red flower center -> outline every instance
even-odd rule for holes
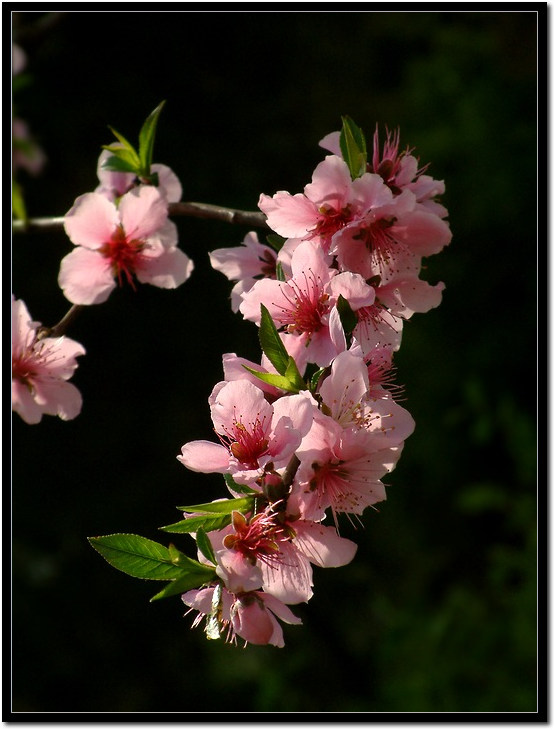
[[[145,246],[144,241],[137,239],[128,239],[123,227],[119,225],[113,234],[110,240],[100,247],[99,252],[106,258],[110,260],[113,273],[117,279],[120,286],[122,285],[122,275],[124,275],[130,285],[135,289],[133,278],[138,265],[144,258],[141,253]]]
[[[235,510],[232,514],[232,524],[235,532],[226,536],[223,541],[224,546],[229,549],[238,550],[252,565],[259,559],[268,562],[275,560],[280,551],[279,542],[288,539],[283,527],[275,523],[271,513],[263,512],[257,514],[248,520],[240,513]]]
[[[240,421],[235,421],[231,432],[226,430],[227,445],[234,457],[248,469],[255,469],[259,468],[258,459],[268,453],[268,447],[269,443],[266,437],[266,430],[263,423],[258,417],[253,424],[249,424],[249,429]],[[225,440],[221,437],[221,441]]]

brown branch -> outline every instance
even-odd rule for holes
[[[283,474],[282,479],[284,487],[289,487],[293,482],[295,475],[300,464],[300,461],[296,455],[294,454],[291,458]]]
[[[56,325],[50,328],[48,327],[42,327],[38,329],[37,339],[42,339],[46,337],[59,337],[65,334],[66,330],[74,321],[81,311],[85,309],[85,305],[78,305],[74,304]]]
[[[207,219],[212,219],[219,220],[233,224],[246,225],[258,227],[268,227],[266,221],[266,217],[262,212],[254,211],[247,211],[239,210],[208,204],[192,202],[178,202],[169,204],[169,216],[188,216]]]
[[[197,218],[218,220],[232,224],[244,225],[267,228],[266,217],[262,212],[238,210],[210,204],[191,202],[170,203],[168,212],[170,217],[188,216]],[[12,226],[14,233],[29,232],[45,232],[59,229],[63,227],[64,217],[31,218],[26,221],[14,220]]]

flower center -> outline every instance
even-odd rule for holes
[[[236,550],[242,554],[244,558],[254,565],[258,559],[268,563],[274,562],[280,552],[279,542],[287,539],[283,527],[275,523],[271,512],[261,512],[248,520],[240,513],[235,510],[232,514],[232,524],[235,532],[224,537],[223,543],[226,548]]]
[[[392,227],[394,221],[390,219],[381,218],[360,229],[358,233],[352,237],[356,240],[362,240],[371,254],[377,266],[381,269],[386,266],[400,245],[391,234],[389,229]]]
[[[240,421],[235,421],[231,431],[226,431],[226,436],[231,454],[248,469],[255,469],[259,468],[258,459],[268,453],[268,447],[269,443],[266,437],[266,430],[263,423],[258,417],[253,424],[249,424],[250,428],[248,428]]]
[[[312,232],[321,237],[325,248],[329,247],[330,240],[333,235],[347,224],[352,219],[350,205],[338,210],[334,209],[330,205],[324,204],[318,210],[322,217],[318,221],[317,225]]]
[[[284,294],[291,307],[282,310],[281,323],[285,325],[288,333],[308,335],[308,341],[322,326],[322,319],[329,309],[329,296],[323,292],[322,284],[316,278],[312,271],[303,274],[305,281],[305,287],[301,288],[293,279],[288,282],[290,295]]]
[[[12,358],[12,378],[19,381],[31,389],[32,386],[32,379],[38,374],[34,366],[34,359],[28,355],[23,354],[21,355],[14,355]]]
[[[99,251],[104,257],[109,259],[112,269],[114,275],[118,280],[119,285],[122,286],[122,275],[124,275],[130,285],[135,289],[133,279],[137,266],[143,258],[141,252],[145,246],[144,241],[137,239],[128,239],[128,238],[122,226],[118,225],[110,240],[101,246]]]

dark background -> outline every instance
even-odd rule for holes
[[[226,496],[222,477],[189,473],[175,458],[186,440],[212,437],[207,397],[221,375],[221,354],[229,351],[258,360],[257,328],[229,310],[229,281],[209,267],[208,250],[238,244],[249,229],[220,222],[179,218],[180,246],[196,263],[192,278],[175,292],[145,286],[116,290],[105,304],[87,308],[68,333],[87,348],[73,379],[84,396],[83,412],[71,423],[47,416],[33,427],[13,416],[12,513],[13,526],[12,691],[14,712],[369,712],[533,712],[537,709],[536,386],[537,12],[477,11],[424,12],[296,11],[284,4],[271,11],[155,11],[116,12],[107,10],[62,13],[44,28],[45,13],[15,12],[14,37],[28,54],[28,83],[14,98],[16,112],[29,123],[49,159],[39,178],[20,175],[30,216],[63,216],[78,195],[94,190],[100,145],[111,142],[110,124],[135,143],[141,123],[162,99],[168,100],[159,121],[154,160],[170,165],[183,183],[183,199],[255,211],[260,192],[301,192],[324,153],[317,143],[349,114],[371,139],[376,122],[401,129],[401,138],[445,185],[453,242],[429,262],[427,278],[447,284],[441,307],[408,322],[395,364],[417,427],[389,481],[388,501],[364,515],[364,528],[341,522],[342,534],[358,542],[358,554],[347,568],[315,571],[315,596],[295,610],[305,625],[285,628],[285,649],[208,642],[178,598],[148,603],[161,584],[136,580],[113,569],[89,546],[86,537],[129,531],[167,544],[172,538],[156,529],[180,518],[174,506]],[[73,247],[62,232],[13,235],[12,291],[44,325],[56,323],[69,307],[56,283],[60,261]],[[177,546],[194,556],[192,540],[175,535]]]

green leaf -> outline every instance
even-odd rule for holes
[[[319,368],[312,376],[310,383],[310,389],[312,393],[316,392],[320,379],[325,372],[330,369],[329,368]]]
[[[284,243],[287,239],[274,233],[266,235],[266,240],[269,246],[273,248],[276,252],[280,251]]]
[[[25,222],[28,218],[21,185],[14,180],[12,181],[12,210],[14,215],[20,220]]]
[[[166,580],[180,577],[183,573],[183,568],[175,564],[168,549],[162,545],[146,538],[132,534],[114,534],[110,535],[88,538],[91,545],[98,552],[115,568],[134,577],[155,580]]]
[[[200,527],[197,531],[196,535],[196,539],[197,545],[200,551],[211,563],[216,564],[216,560],[212,545],[204,529],[205,528]]]
[[[234,498],[221,500],[208,503],[181,507],[177,507],[178,510],[191,513],[207,513],[230,514],[235,510],[246,512],[252,510],[254,503],[254,497],[244,497],[242,498]]]
[[[181,594],[187,591],[201,586],[206,583],[208,583],[216,577],[215,569],[206,566],[206,571],[202,573],[196,573],[184,574],[179,578],[169,583],[159,592],[150,599],[150,602]]]
[[[337,308],[345,335],[347,337],[352,334],[354,328],[358,322],[358,318],[343,295],[339,295],[337,303]]]
[[[278,261],[276,264],[276,278],[277,280],[283,282],[287,280],[283,271],[282,263]]]
[[[366,172],[367,164],[367,151],[365,138],[363,132],[353,121],[350,117],[346,116],[342,118],[342,129],[340,135],[340,147],[343,157],[349,168],[353,180],[359,177]]]
[[[285,372],[285,376],[290,382],[297,390],[306,390],[306,385],[298,369],[296,362],[292,356],[289,356],[289,359],[286,371]]]
[[[206,566],[198,561],[187,556],[181,552],[171,543],[168,548],[173,564],[182,569],[182,573],[186,572],[187,573],[204,574],[206,571]]]
[[[300,388],[295,385],[289,378],[284,375],[281,375],[257,371],[245,365],[242,366],[252,374],[264,382],[292,393],[298,393]]]
[[[259,332],[259,338],[262,349],[279,374],[284,375],[287,369],[289,362],[289,355],[280,338],[274,323],[269,312],[265,306],[261,303],[261,322]]]
[[[240,484],[236,483],[231,474],[224,474],[224,479],[228,487],[231,491],[240,493],[257,495],[259,492],[245,485]]]
[[[115,155],[111,155],[102,165],[102,169],[119,172],[131,172],[136,173],[137,171],[136,167],[129,161]],[[108,149],[108,147],[104,145],[104,149]]]
[[[197,532],[201,526],[204,530],[208,531],[221,529],[231,523],[231,514],[220,514],[216,515],[206,514],[187,518],[178,522],[167,526],[161,527],[158,529],[168,532],[181,534],[184,533]]]
[[[141,128],[139,135],[139,154],[141,169],[141,174],[146,176],[150,175],[150,167],[152,163],[153,150],[156,128],[159,116],[162,109],[165,104],[163,100],[148,117]]]
[[[119,157],[132,161],[137,169],[140,169],[140,158],[137,152],[130,142],[113,128],[109,126],[109,128],[119,141],[120,145],[115,143],[102,147],[114,152]]]

